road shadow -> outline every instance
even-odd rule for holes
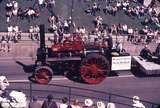
[[[117,72],[115,71],[111,71],[108,75],[108,77],[110,77],[119,76]]]
[[[22,67],[25,73],[33,73],[34,72],[36,67],[35,64],[33,64],[27,65],[19,61],[16,61],[16,63]]]

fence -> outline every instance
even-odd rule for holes
[[[108,92],[93,90],[94,89],[89,89],[77,87],[74,87],[62,85],[53,84],[45,85],[40,85],[27,82],[12,82],[11,86],[10,86],[9,90],[11,90],[11,88],[17,90],[16,88],[23,88],[22,90],[26,93],[29,99],[31,100],[32,95],[37,96],[42,100],[44,100],[44,99],[48,94],[52,94],[53,95],[56,102],[60,102],[63,96],[68,97],[69,103],[70,104],[72,104],[74,98],[79,99],[81,105],[83,105],[84,101],[84,99],[89,98],[91,98],[94,102],[101,101],[106,102],[104,103],[111,102],[115,103],[118,108],[131,108],[133,103],[132,98],[133,100],[133,98],[125,96],[122,96],[118,94],[113,94]],[[157,108],[158,104],[152,102],[144,101],[146,100],[141,100],[141,101],[146,107],[147,108]],[[96,106],[96,104],[93,105]]]

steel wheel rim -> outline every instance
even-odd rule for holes
[[[51,73],[48,69],[42,68],[38,70],[37,71],[34,76],[34,77],[37,82],[37,83],[42,84],[47,84],[51,81],[52,77],[52,74]]]
[[[86,83],[93,84],[98,84],[102,82],[106,77],[107,75],[107,71],[108,73],[109,69],[106,65],[106,59],[102,58],[104,57],[98,56],[99,57],[95,57],[85,58],[87,59],[82,62],[82,66],[80,68],[80,73],[82,78]]]

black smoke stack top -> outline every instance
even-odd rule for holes
[[[40,31],[40,47],[41,49],[45,48],[45,28],[44,24],[40,24],[42,25],[39,25]]]
[[[37,61],[42,61],[40,62],[45,63],[46,58],[46,54],[45,41],[45,28],[44,24],[40,24],[42,25],[39,25],[40,31],[40,48],[38,48],[37,53]]]

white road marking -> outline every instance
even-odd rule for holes
[[[134,77],[134,75],[124,75],[120,76],[117,76],[123,78],[130,77]]]
[[[111,79],[114,78],[125,78],[134,77],[134,75],[123,75],[119,76],[109,77],[107,77]]]

